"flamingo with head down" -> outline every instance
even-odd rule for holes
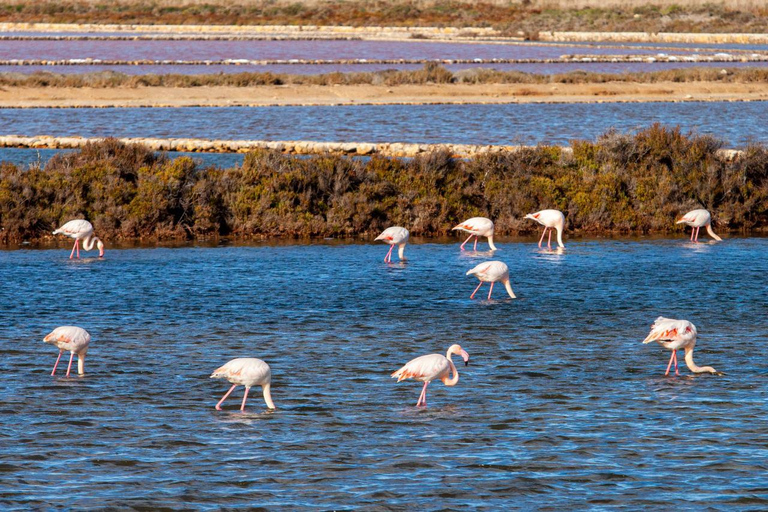
[[[54,231],[53,234],[63,234],[76,240],[70,255],[70,259],[72,259],[77,249],[77,258],[80,259],[79,250],[79,242],[83,239],[83,249],[87,251],[92,250],[95,242],[99,250],[99,256],[101,259],[104,255],[104,244],[98,237],[94,236],[94,229],[91,223],[85,220],[80,219],[67,222],[61,227]]]
[[[404,254],[404,250],[409,238],[409,231],[402,227],[394,226],[396,227],[390,227],[384,230],[379,236],[375,238],[375,241],[383,241],[386,243],[390,244],[390,248],[384,259],[384,262],[391,262],[391,254],[393,249],[397,244],[398,248],[398,256],[401,261],[405,260]]]
[[[544,237],[549,229],[549,235],[547,247],[551,250],[551,241],[552,229],[557,230],[557,243],[560,248],[565,248],[562,239],[562,235],[565,225],[565,219],[564,215],[560,210],[548,209],[526,215],[525,218],[534,220],[545,227],[538,245],[539,248],[541,248]]]
[[[715,240],[722,241],[720,237],[714,233],[711,227],[711,215],[706,209],[696,209],[687,213],[676,222],[677,225],[683,223],[691,227],[692,227],[691,242],[697,243],[700,227],[705,227],[709,235]]]
[[[474,236],[475,240],[473,250],[477,251],[477,243],[479,236],[487,237],[490,249],[494,251],[497,250],[493,240],[494,232],[494,223],[490,219],[483,217],[474,217],[463,222],[452,228],[452,230],[460,230],[471,234],[460,247],[462,251],[467,242]]]
[[[78,354],[78,375],[84,375],[84,362],[90,341],[91,337],[89,333],[84,329],[74,326],[62,326],[55,329],[42,340],[55,346],[59,349],[59,354],[50,376],[54,376],[61,356],[65,350],[70,351],[71,354],[67,370],[66,376],[69,377],[74,354]]]
[[[426,392],[428,384],[435,380],[441,380],[447,386],[454,386],[458,383],[459,375],[457,370],[451,359],[452,354],[461,355],[466,365],[468,365],[469,359],[469,354],[460,347],[457,343],[448,348],[446,356],[439,354],[433,354],[421,356],[414,359],[405,364],[402,368],[392,373],[391,377],[398,379],[397,382],[410,378],[424,383],[421,393],[416,405],[417,407],[421,405],[426,406]],[[449,378],[451,372],[453,376]]]
[[[651,327],[651,331],[642,343],[645,344],[655,341],[665,348],[672,350],[672,354],[665,375],[669,374],[672,363],[674,362],[675,368],[675,375],[679,375],[678,369],[677,350],[684,349],[685,353],[685,362],[689,369],[694,373],[706,373],[719,374],[714,368],[708,366],[700,367],[695,364],[693,360],[693,352],[697,336],[697,329],[690,321],[665,318],[660,316],[655,321]]]
[[[244,409],[250,388],[257,385],[262,386],[263,393],[263,397],[269,409],[276,409],[271,398],[271,370],[268,364],[262,360],[257,358],[235,358],[214,371],[210,378],[215,379],[224,378],[233,384],[229,390],[215,406],[216,410],[221,410],[221,405],[238,385],[245,385],[245,392],[240,410],[244,412]]]
[[[467,272],[466,275],[474,275],[481,281],[469,298],[473,299],[476,293],[484,282],[490,282],[491,284],[488,296],[488,300],[490,300],[494,284],[497,282],[503,283],[510,297],[514,299],[516,297],[511,287],[509,276],[509,270],[507,265],[500,261],[492,261],[479,264]]]

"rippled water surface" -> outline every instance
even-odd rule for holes
[[[407,264],[383,264],[385,245],[330,243],[304,245],[108,249],[104,260],[68,261],[68,249],[0,251],[0,338],[4,346],[0,435],[3,451],[0,498],[7,508],[88,507],[347,509],[562,509],[593,507],[708,507],[724,510],[768,507],[766,393],[768,373],[766,284],[768,239],[735,239],[695,246],[680,238],[672,240],[568,240],[565,254],[540,252],[532,240],[502,243],[494,258],[508,262],[518,300],[507,299],[497,287],[492,301],[468,298],[477,281],[463,274],[491,254],[458,251],[458,243],[418,243],[406,248]],[[725,376],[692,375],[683,367],[681,377],[663,377],[668,354],[658,346],[640,344],[656,315],[687,318],[699,327],[696,361],[725,372]],[[472,356],[456,387],[429,386],[427,409],[414,408],[421,386],[411,381],[396,384],[388,375],[414,356],[444,351],[459,342]],[[216,412],[213,407],[228,385],[207,378],[216,367],[237,356],[261,357],[272,366],[275,412],[267,412],[255,388],[244,414],[238,411],[242,387]],[[93,335],[84,377],[49,376],[57,351],[40,340],[54,327],[66,324],[85,326]]]
[[[766,102],[692,102],[678,103],[658,102],[652,103],[453,105],[383,105],[284,107],[169,108],[0,109],[0,125],[5,127],[3,134],[102,137],[178,137],[185,138],[342,141],[489,144],[566,144],[573,139],[594,139],[611,128],[626,131],[658,122],[716,136],[732,146],[742,146],[749,141],[768,142],[768,123],[764,123]]]

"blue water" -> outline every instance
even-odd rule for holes
[[[492,255],[459,251],[458,242],[409,244],[406,264],[383,264],[386,245],[341,242],[205,247],[107,248],[105,260],[68,261],[69,248],[0,251],[0,339],[3,344],[0,428],[0,499],[7,508],[156,508],[410,509],[561,510],[616,507],[651,508],[765,509],[768,505],[766,391],[768,376],[766,287],[768,238],[735,238],[692,246],[681,232],[677,239],[573,240],[567,237],[564,255],[539,251],[532,240],[502,240],[494,257],[508,263],[517,300],[508,299],[497,286],[492,301],[468,298],[477,281],[464,272]],[[693,375],[683,366],[680,377],[663,377],[669,352],[641,342],[657,315],[690,319],[700,329],[695,361],[726,373],[722,376]],[[472,357],[454,388],[431,384],[426,409],[415,409],[420,383],[395,383],[388,375],[418,354],[443,353],[451,343],[459,343]],[[275,412],[267,412],[256,388],[243,414],[239,412],[240,387],[218,413],[213,407],[229,386],[207,378],[218,365],[238,356],[260,357],[272,365]],[[84,378],[50,377],[57,351],[41,340],[54,326],[83,325],[93,336]]]
[[[749,141],[768,142],[768,123],[764,122],[766,111],[766,102],[697,102],[663,103],[533,104],[474,105],[384,105],[288,107],[166,108],[0,109],[0,126],[4,127],[4,134],[103,137],[165,137],[226,139],[291,140],[488,144],[567,144],[574,139],[592,140],[612,128],[625,131],[648,126],[655,122],[681,126],[683,130],[715,135],[731,147],[741,147]]]

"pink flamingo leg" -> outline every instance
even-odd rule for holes
[[[551,239],[552,231],[553,230],[549,229],[548,246],[547,244],[548,249],[552,250],[551,249]]]
[[[496,283],[492,282],[491,283],[490,288],[488,296],[488,300],[490,300],[494,284]]]
[[[79,250],[79,239],[77,239],[75,245],[77,249],[77,259],[80,259]]]
[[[66,377],[69,377],[72,363],[74,355],[74,352],[71,352],[71,354],[67,370]]]
[[[73,259],[74,254],[77,247],[77,241],[78,243],[77,239],[74,245],[73,243],[73,246],[72,251],[70,255],[70,259]]]
[[[696,233],[695,242],[698,242],[698,238],[700,229],[700,227],[697,227],[696,229]]]
[[[473,249],[475,252],[477,249],[477,245],[479,236],[475,235],[475,239]]]
[[[547,229],[546,226],[543,232],[539,242],[538,247],[541,248],[544,237],[546,235],[548,227]]]
[[[394,246],[392,243],[388,252],[384,259],[384,262],[391,262],[391,254],[394,247]]]
[[[461,246],[460,248],[462,251],[465,250],[464,247],[466,244],[474,235],[470,234],[469,236]]]
[[[471,293],[470,299],[473,299],[476,293],[482,285],[484,283],[481,281],[472,294]]]
[[[225,400],[233,391],[237,386],[238,385],[233,385],[229,390],[215,406],[216,410],[221,410],[221,405]]]
[[[666,377],[669,373],[670,369],[673,362],[676,358],[676,351],[673,351],[669,361],[669,363],[666,370],[665,375]]]
[[[418,401],[416,405],[417,407],[421,405],[422,403],[425,407],[426,405],[426,392],[427,386],[430,382],[425,382],[421,393]]]
[[[60,350],[58,357],[52,371],[51,376],[54,376],[61,356],[63,352],[63,351]]]
[[[675,375],[678,376],[680,375],[678,369],[678,362],[676,354],[677,352],[675,349],[674,354],[675,371]]]
[[[692,227],[692,229],[690,241],[692,242],[694,241],[694,237],[695,231],[696,228]]]
[[[245,391],[242,403],[240,410],[243,411],[244,411],[245,406],[248,394],[250,389],[249,387],[245,387]]]

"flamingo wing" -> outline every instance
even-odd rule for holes
[[[426,382],[438,379],[444,373],[448,372],[450,367],[447,359],[442,354],[431,354],[418,357],[408,362],[401,368],[391,374],[391,377],[397,378],[399,382],[406,379],[411,378],[419,381]]]

